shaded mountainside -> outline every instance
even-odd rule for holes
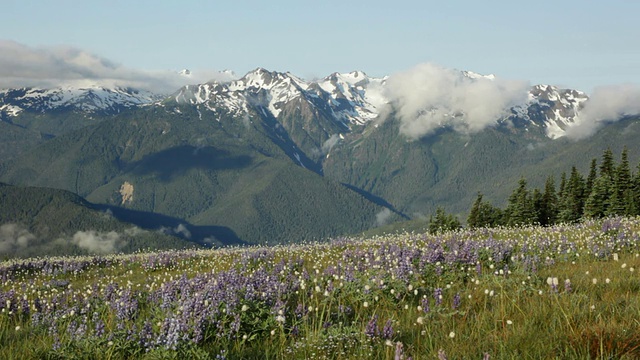
[[[89,203],[77,195],[67,191],[57,189],[13,186],[0,184],[0,257],[13,256],[27,257],[49,255],[60,255],[115,252],[131,252],[144,249],[186,248],[195,244],[164,233],[147,231],[126,222],[120,221],[104,208]]]
[[[280,126],[257,116],[241,119],[225,114],[202,112],[196,107],[172,105],[137,110],[83,129],[55,138],[10,163],[3,172],[2,178],[9,183],[53,187],[72,191],[95,203],[124,207],[128,209],[179,218],[196,226],[217,226],[231,229],[235,240],[252,243],[278,243],[316,239],[364,230],[374,225],[377,213],[383,209],[351,189],[299,165],[311,163]],[[229,244],[229,240],[219,233],[210,235],[218,242]]]
[[[629,157],[632,165],[640,161],[640,149],[636,144],[640,134],[640,117],[630,117],[609,125],[587,140],[573,141],[565,138],[550,139],[542,133],[502,126],[486,129],[479,133],[468,136],[444,129],[433,135],[412,141],[398,134],[398,121],[390,120],[380,124],[373,124],[362,130],[349,135],[339,144],[334,147],[323,164],[324,175],[354,186],[383,198],[400,211],[413,217],[430,216],[438,205],[458,214],[464,219],[478,191],[482,192],[494,203],[504,205],[509,195],[521,176],[525,176],[533,187],[542,187],[547,176],[554,175],[558,181],[562,172],[568,172],[574,164],[581,170],[593,158],[599,158],[607,146],[619,153],[625,145],[629,148]]]

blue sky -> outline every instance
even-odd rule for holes
[[[65,46],[80,49],[127,68],[150,70],[179,70],[183,68],[210,70],[230,69],[240,75],[256,67],[291,72],[306,79],[359,69],[373,76],[390,75],[427,61],[443,66],[486,74],[493,73],[500,77],[575,88],[590,92],[597,86],[624,83],[640,84],[640,27],[637,23],[640,2],[627,0],[593,1],[589,0],[539,1],[377,1],[227,1],[53,1],[3,0],[0,38],[35,49]]]

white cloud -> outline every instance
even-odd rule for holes
[[[30,242],[36,239],[35,235],[32,234],[26,229],[17,224],[8,223],[0,226],[0,253],[8,253],[20,249],[26,248]]]
[[[0,88],[31,87],[54,87],[62,85],[86,86],[90,85],[132,87],[159,93],[172,93],[184,85],[202,83],[212,80],[225,81],[231,80],[231,74],[207,70],[195,70],[188,76],[181,75],[176,71],[151,71],[134,69],[126,67],[80,49],[66,46],[39,48],[34,48],[12,41],[0,40]]]
[[[387,79],[385,91],[401,122],[400,131],[411,138],[417,139],[444,125],[466,134],[474,133],[494,124],[502,117],[507,114],[510,108],[526,101],[530,85],[523,81],[513,81],[496,78],[491,79],[477,76],[473,78],[467,77],[460,71],[446,68],[430,63],[425,63],[416,66],[409,70],[392,75]]]
[[[375,226],[377,227],[382,226],[387,224],[391,218],[393,214],[391,210],[387,208],[384,208],[376,214]]]
[[[338,134],[332,134],[322,145],[322,149],[321,149],[323,154],[328,154],[333,147],[340,141],[340,135]]]
[[[580,110],[574,124],[566,129],[566,133],[567,137],[573,139],[582,139],[592,135],[607,123],[618,121],[622,116],[640,114],[640,86],[628,84],[626,85],[615,85],[595,88],[588,101],[584,102],[584,107]]]
[[[117,251],[122,242],[118,233],[114,231],[102,233],[104,232],[88,231],[79,231],[75,233],[72,239],[72,243],[83,249],[95,254],[104,254],[113,253]]]
[[[191,233],[188,229],[184,224],[179,224],[174,230],[176,234],[182,234],[185,238],[190,239],[191,237]]]

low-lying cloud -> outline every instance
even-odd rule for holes
[[[108,232],[99,232],[91,230],[89,231],[79,231],[75,233],[72,239],[72,243],[76,245],[80,248],[86,250],[91,253],[100,254],[107,254],[116,252],[123,243],[118,233],[114,231]]]
[[[566,134],[568,138],[578,140],[591,136],[606,124],[617,121],[625,116],[630,115],[640,114],[640,87],[635,85],[628,84],[626,85],[615,85],[596,88],[588,100],[584,104],[583,108],[579,112],[574,124],[566,129]]]
[[[147,71],[128,68],[104,58],[80,49],[67,46],[34,48],[12,41],[0,40],[0,88],[33,87],[51,88],[63,85],[86,86],[94,85],[105,86],[133,87],[158,93],[170,94],[184,85],[203,83],[211,80],[226,81],[231,80],[232,74],[213,71],[192,71],[189,76],[184,76],[175,71]]]
[[[429,134],[439,127],[446,126],[466,134],[476,133],[485,128],[494,125],[502,117],[509,114],[512,107],[526,101],[530,86],[528,82],[506,80],[498,78],[472,77],[465,76],[461,71],[446,68],[430,63],[424,63],[416,66],[409,70],[392,75],[387,79],[385,93],[401,121],[400,132],[415,140]]]
[[[393,213],[390,209],[386,208],[384,208],[375,215],[376,217],[374,225],[377,227],[383,226],[387,224],[388,224],[392,217]]]
[[[328,154],[335,145],[337,145],[340,140],[340,135],[338,134],[332,134],[322,145],[322,149],[321,149],[323,154]]]
[[[30,242],[36,239],[36,236],[31,233],[25,228],[17,224],[11,223],[0,225],[0,254],[5,254],[14,252],[17,250],[23,249],[29,246]]]

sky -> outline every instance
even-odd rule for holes
[[[305,79],[323,77],[335,72],[363,71],[369,75],[379,77],[401,72],[423,63],[432,63],[442,67],[496,75],[505,79],[579,89],[591,94],[598,86],[622,84],[640,85],[640,28],[637,24],[640,1],[621,0],[505,1],[447,0],[433,1],[379,0],[267,1],[171,1],[153,0],[69,1],[0,0],[3,15],[0,23],[0,77],[20,82],[19,72],[35,77],[61,71],[56,66],[32,58],[52,53],[65,55],[54,58],[54,62],[76,61],[110,69],[110,76],[144,76],[187,68],[210,77],[216,71],[228,69],[240,75],[258,67],[279,71],[289,71]]]

